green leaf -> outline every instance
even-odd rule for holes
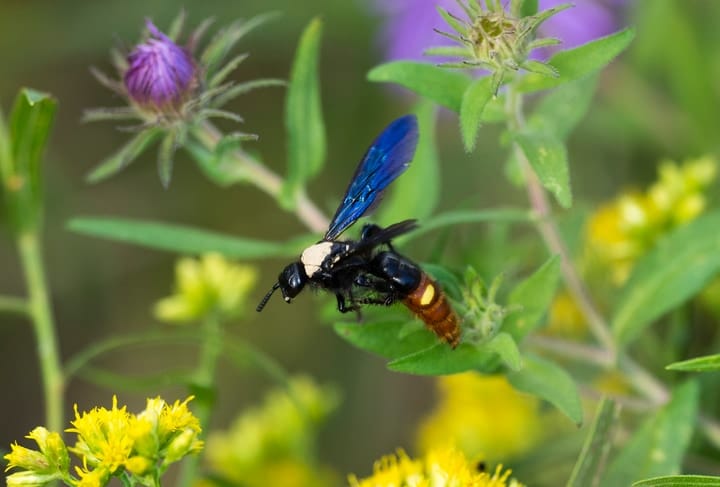
[[[563,369],[554,363],[538,357],[526,355],[523,360],[524,364],[522,370],[509,372],[507,376],[508,380],[515,389],[543,398],[552,404],[572,420],[575,424],[581,425],[583,416],[582,407],[577,387],[571,376]]]
[[[98,165],[86,176],[86,181],[90,183],[96,183],[112,176],[126,167],[163,135],[162,129],[155,127],[144,130],[138,133],[116,152]]]
[[[324,162],[326,151],[326,137],[321,104],[318,67],[322,22],[316,18],[310,23],[301,36],[292,69],[286,100],[285,123],[288,135],[288,172],[281,196],[281,201],[284,206],[292,209],[298,191],[302,190],[306,182],[319,172]]]
[[[395,359],[388,363],[388,368],[394,371],[417,375],[442,375],[458,373],[470,370],[476,370],[489,372],[495,369],[497,353],[489,347],[467,343],[460,343],[457,348],[453,349],[445,343],[439,342],[435,339],[436,343],[430,347]]]
[[[670,476],[656,477],[632,483],[632,487],[720,487],[720,477],[715,477],[699,475],[674,475]]]
[[[389,82],[398,84],[453,111],[459,113],[461,108],[463,95],[472,81],[467,75],[425,63],[406,61],[395,61],[374,67],[368,74],[368,80],[375,82]]]
[[[574,467],[566,487],[584,487],[598,484],[604,470],[612,443],[612,435],[613,427],[619,415],[620,407],[613,401],[604,397],[599,406],[585,441],[579,457]]]
[[[542,322],[541,320],[552,302],[559,282],[561,261],[559,256],[554,255],[530,276],[515,287],[508,297],[508,306],[518,306],[521,310],[510,313],[504,321],[502,330],[510,334],[515,340],[520,341],[529,333],[536,329]]]
[[[282,79],[269,78],[265,79],[257,79],[236,84],[221,92],[212,100],[211,105],[214,107],[220,107],[232,100],[238,96],[248,93],[258,88],[275,87],[285,87],[289,83]]]
[[[612,322],[612,330],[620,345],[626,345],[639,335],[652,322],[667,312],[685,302],[700,291],[720,269],[720,211],[713,211],[675,230],[656,245],[657,246],[637,262],[629,279],[621,291]]]
[[[535,131],[528,129],[522,132],[513,133],[512,137],[529,162],[543,186],[550,191],[564,208],[569,208],[572,204],[572,198],[570,186],[567,153],[564,143],[555,135],[546,131]]]
[[[589,108],[597,87],[597,76],[589,76],[589,77],[568,83],[551,92],[541,100],[528,121],[528,125],[537,131],[547,130],[561,140],[565,140],[570,133],[586,114]]]
[[[413,326],[408,329],[408,322],[393,320],[367,323],[349,322],[339,322],[334,325],[334,329],[339,336],[353,345],[361,349],[389,359],[393,359],[404,356],[432,347],[438,343],[436,336],[426,329],[418,322],[411,322]]]
[[[218,252],[230,257],[248,259],[275,257],[296,257],[300,247],[298,240],[284,243],[257,240],[231,236],[182,225],[175,225],[157,222],[115,218],[73,218],[68,225],[69,230],[82,234],[146,247],[155,249],[188,254],[200,254],[208,252]]]
[[[608,64],[628,47],[635,34],[633,29],[626,29],[595,40],[575,48],[559,52],[550,58],[548,63],[558,70],[559,76],[555,78],[536,73],[529,73],[517,82],[516,89],[522,92],[529,92],[547,89],[575,80],[582,78],[599,70]]]
[[[521,17],[528,17],[534,15],[538,12],[538,0],[519,0],[521,3],[520,13]]]
[[[720,354],[705,356],[674,363],[667,366],[666,369],[670,370],[687,371],[698,371],[702,372],[707,371],[716,371],[720,370]]]
[[[645,421],[630,439],[610,465],[601,483],[601,487],[614,487],[631,484],[635,479],[653,477],[672,474],[680,470],[684,454],[689,444],[697,417],[699,388],[696,382],[690,381],[676,388],[673,392],[670,402]]]
[[[481,122],[484,109],[487,104],[493,96],[493,89],[490,76],[475,79],[463,93],[459,116],[461,132],[465,149],[469,153],[474,150]]]
[[[454,226],[467,223],[478,223],[491,221],[504,222],[524,222],[528,223],[533,221],[532,213],[527,210],[509,208],[502,209],[476,210],[457,210],[445,212],[432,217],[423,222],[419,228],[405,237],[406,241],[415,239],[433,230],[450,226]]]
[[[16,97],[13,109],[10,115],[8,128],[2,128],[3,134],[0,141],[4,147],[0,147],[0,178],[4,183],[5,195],[8,205],[10,216],[16,228],[33,225],[40,214],[42,203],[42,160],[55,116],[58,103],[50,95],[27,88],[23,88]]]
[[[435,125],[436,109],[432,103],[424,101],[419,103],[415,111],[418,118],[419,130],[420,135],[416,152],[411,164],[402,177],[394,183],[389,195],[385,195],[384,200],[378,215],[378,221],[389,224],[412,217],[422,221],[433,213],[437,205],[440,189],[440,175],[435,136]]]
[[[168,189],[170,184],[172,174],[173,162],[173,158],[177,145],[177,132],[173,130],[165,134],[160,146],[158,154],[158,172],[162,186],[166,189]]]
[[[489,350],[495,352],[502,362],[510,369],[516,371],[522,369],[522,361],[518,347],[514,339],[510,334],[504,332],[500,332],[484,345]]]

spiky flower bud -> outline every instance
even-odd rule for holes
[[[146,24],[150,37],[147,41],[136,46],[127,58],[128,68],[124,76],[124,84],[130,100],[143,109],[165,114],[177,112],[186,100],[190,98],[198,86],[198,74],[197,66],[188,49],[178,45],[156,27],[151,21],[147,19]]]

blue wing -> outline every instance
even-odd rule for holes
[[[386,127],[369,148],[360,163],[339,206],[325,235],[325,240],[334,240],[347,228],[360,218],[369,209],[382,193],[386,187],[407,169],[414,155],[418,139],[418,126],[416,116],[408,115],[394,121]]]

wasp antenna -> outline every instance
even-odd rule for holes
[[[272,287],[270,290],[264,297],[261,301],[256,308],[256,312],[261,312],[271,297],[272,295],[280,286],[279,282],[276,282]]]

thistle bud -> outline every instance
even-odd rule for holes
[[[158,29],[149,19],[146,23],[151,37],[145,42],[139,45],[128,55],[127,60],[129,66],[124,76],[124,82],[129,98],[142,109],[165,114],[178,111],[186,100],[190,98],[198,85],[198,80],[196,64],[188,50],[176,44]]]

